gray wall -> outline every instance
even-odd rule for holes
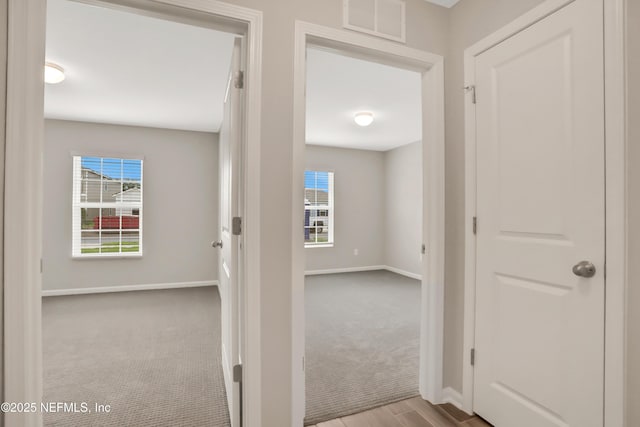
[[[0,100],[6,100],[6,90],[7,78],[6,71],[7,60],[8,2],[7,0],[0,0]],[[0,102],[0,206],[0,221],[4,216],[4,165],[6,118],[6,102]],[[4,331],[4,317],[2,308],[4,305],[4,247],[0,244],[0,331]],[[0,380],[4,381],[4,351],[3,342],[0,342]],[[4,242],[4,228],[0,226],[0,242]],[[0,387],[0,399],[4,400],[4,387]],[[0,426],[3,418],[0,415]]]
[[[307,170],[334,171],[334,220],[335,224],[334,237],[334,246],[330,248],[309,248],[305,249],[306,261],[306,270],[320,270],[379,265],[383,264],[385,229],[384,215],[385,211],[384,193],[385,185],[385,153],[377,151],[359,150],[307,145],[305,154]],[[359,254],[354,256],[354,249],[358,249]]]
[[[448,30],[448,51],[445,68],[446,127],[445,166],[446,170],[445,209],[445,286],[444,385],[451,387],[458,391],[462,391],[463,335],[464,279],[464,253],[465,249],[464,234],[465,219],[464,214],[464,93],[462,89],[464,85],[464,71],[463,54],[465,49],[542,2],[543,0],[463,0],[450,10]]]
[[[217,253],[209,244],[218,234],[218,134],[52,120],[45,120],[44,184],[44,205],[43,290],[75,288],[217,280]],[[144,206],[143,231],[144,253],[142,258],[118,259],[71,259],[71,222],[72,152],[81,153],[86,150],[90,154],[144,155]]]
[[[306,145],[306,170],[324,170],[334,172],[335,212],[334,248],[309,248],[305,249],[307,271],[388,265],[414,274],[421,274],[420,252],[422,221],[422,174],[421,143],[417,142],[385,152]],[[354,255],[354,249],[358,249],[358,255]]]
[[[341,28],[342,0],[282,0],[266,2],[262,0],[228,0],[232,3],[264,11],[262,122],[261,132],[263,148],[261,152],[261,192],[270,195],[261,200],[261,287],[270,291],[261,293],[263,426],[289,426],[291,418],[291,250],[292,232],[290,227],[294,196],[291,191],[293,64],[294,23],[296,19]],[[463,0],[451,10],[431,5],[422,0],[407,0],[407,45],[446,56],[446,217],[445,364],[445,384],[461,391],[464,242],[464,165],[463,94],[460,88],[463,82],[463,50],[537,4],[543,0]],[[633,315],[640,303],[640,292],[629,287],[629,362],[640,358],[638,314]],[[640,393],[640,374],[631,363],[628,379],[630,402],[636,402]],[[630,260],[636,259],[640,246],[640,231],[632,223],[630,233]],[[633,172],[633,164],[640,159],[640,153],[630,144],[630,183],[640,182]],[[630,116],[639,109],[637,83],[631,79],[633,97],[630,101]],[[630,67],[637,75],[640,53],[632,42]],[[629,404],[630,425],[640,425],[639,409]],[[630,216],[640,213],[637,200],[630,200]],[[637,123],[631,123],[630,137],[640,134]],[[628,1],[630,12],[637,16],[637,2]],[[631,28],[637,43],[639,39],[638,29]],[[0,22],[1,32],[6,34],[6,23]]]
[[[423,200],[422,187],[422,142],[417,142],[385,152],[385,217],[384,264],[405,271],[415,274],[422,274],[421,255],[420,251],[422,242],[422,206]]]
[[[637,285],[640,272],[640,263],[636,262],[640,259],[640,224],[636,219],[640,217],[640,168],[633,165],[640,164],[640,123],[638,119],[640,115],[640,82],[638,78],[640,74],[640,28],[637,24],[640,20],[640,3],[636,0],[627,0],[628,25],[627,30],[627,61],[628,109],[627,113],[628,121],[628,219],[628,259],[629,263],[627,301],[627,392],[626,401],[628,426],[640,426],[640,367],[637,362],[640,361],[640,298],[640,290]]]
[[[299,194],[292,194],[293,118],[293,78],[295,23],[296,19],[337,28],[342,28],[342,0],[281,0],[275,1],[253,0],[228,0],[232,3],[263,11],[263,44],[262,103],[261,193],[268,196],[261,200],[261,288],[269,291],[261,293],[262,373],[262,422],[265,427],[291,425],[292,413],[292,327],[292,217],[293,208],[303,197],[301,184]],[[448,19],[448,10],[420,0],[407,0],[407,46],[445,55]]]

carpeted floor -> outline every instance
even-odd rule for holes
[[[72,413],[50,413],[44,415],[44,426],[77,427],[101,426],[110,427],[178,427],[226,427],[230,425],[226,401],[221,363],[220,334],[220,302],[216,287],[196,288],[55,297],[43,298],[44,390],[44,402],[87,402],[92,414]],[[95,413],[95,403],[112,405],[110,413]]]
[[[421,293],[419,281],[385,271],[353,273],[308,276],[305,281],[306,326],[306,424],[314,424],[418,395],[420,307]]]

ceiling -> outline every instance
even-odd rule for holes
[[[60,65],[65,69],[66,80],[56,85],[45,85],[45,117],[49,118],[201,131],[218,131],[222,118],[223,103],[230,66],[234,36],[228,33],[65,0],[48,0],[46,60]]]
[[[461,0],[425,0],[431,3],[449,8],[453,6]]]
[[[307,106],[306,139],[309,144],[384,151],[421,140],[421,78],[420,73],[353,58],[317,49],[307,49]],[[369,127],[359,127],[352,118],[357,111],[370,111],[374,113],[374,121]]]
[[[213,132],[219,131],[234,38],[231,34],[66,0],[48,0],[46,59],[65,68],[66,78],[61,84],[45,86],[45,117],[58,119]],[[310,48],[308,56],[307,119],[307,143],[384,151],[421,139],[421,116],[420,77],[419,73]],[[374,112],[375,120],[369,127],[360,127],[353,122],[353,114],[363,110]]]

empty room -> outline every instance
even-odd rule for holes
[[[221,238],[220,183],[227,181],[220,166],[220,149],[229,132],[225,121],[235,35],[211,29],[194,20],[172,21],[158,15],[63,0],[49,0],[47,22],[44,146],[43,295],[42,301],[44,398],[47,402],[85,402],[73,410],[44,412],[44,426],[118,426],[155,425],[230,426],[226,361],[224,310],[220,300],[227,297],[219,282],[221,257],[215,243]]]
[[[307,51],[307,104],[304,191],[304,230],[306,265],[305,294],[306,334],[305,364],[307,401],[306,423],[314,424],[418,395],[420,315],[421,306],[422,184],[422,101],[421,76],[419,72],[351,57],[346,54],[310,46]]]

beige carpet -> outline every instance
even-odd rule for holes
[[[420,306],[421,291],[419,281],[385,271],[308,276],[305,281],[306,329],[306,424],[313,424],[351,414],[414,396],[418,393]]]
[[[96,404],[111,404],[111,413],[51,413],[44,416],[44,426],[77,427],[99,426],[118,427],[188,427],[225,427],[230,425],[226,401],[221,364],[220,335],[220,302],[216,287],[147,291],[43,298],[44,402],[86,402],[93,412]]]

